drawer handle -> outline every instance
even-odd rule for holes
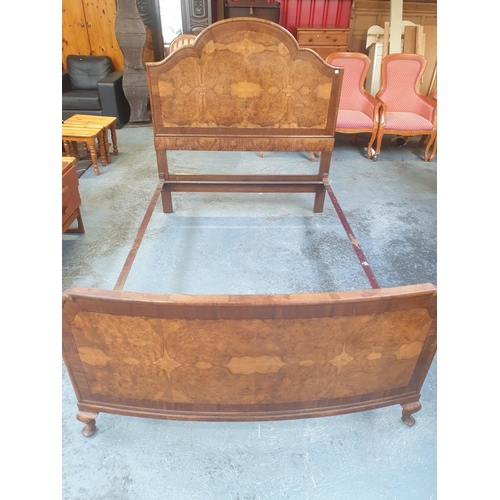
[[[339,39],[335,38],[334,37],[333,42],[335,42]]]
[[[63,205],[62,210],[62,215],[66,215],[65,214],[67,211],[69,207],[64,207]]]
[[[68,185],[67,185],[63,187],[62,190],[62,194],[63,194],[68,191],[69,187]]]
[[[309,42],[312,42],[313,40],[313,38],[309,38]]]

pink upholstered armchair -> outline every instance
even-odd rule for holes
[[[370,95],[364,88],[366,78],[370,64],[370,59],[365,54],[353,52],[335,52],[326,57],[326,62],[334,66],[340,66],[344,68],[344,72],[336,128],[336,132],[352,134],[352,142],[356,143],[356,133],[371,133],[367,150],[367,157],[372,159],[372,146],[377,135],[379,120],[379,111],[382,103],[376,98]],[[376,161],[376,155],[373,155],[373,160]]]
[[[380,153],[382,139],[385,134],[394,134],[405,136],[428,135],[430,138],[425,148],[424,155],[424,161],[431,161],[429,150],[435,141],[437,132],[437,125],[436,100],[426,96],[419,91],[420,81],[426,66],[426,60],[422,55],[397,53],[388,55],[383,59],[381,68],[382,86],[376,96],[383,103],[382,106],[375,155]]]

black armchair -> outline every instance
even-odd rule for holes
[[[76,114],[85,114],[103,116],[113,116],[117,118],[117,127],[120,128],[128,122],[130,115],[130,106],[124,94],[122,84],[123,72],[114,71],[110,56],[94,56],[68,55],[67,60],[67,69],[62,72],[62,119],[64,120]]]

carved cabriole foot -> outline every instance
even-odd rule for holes
[[[82,434],[87,437],[93,435],[96,431],[96,423],[95,419],[96,419],[99,413],[95,413],[79,411],[76,416],[77,420],[85,424],[82,430]]]
[[[415,420],[412,414],[420,410],[422,406],[421,405],[419,401],[402,405],[401,405],[403,409],[402,412],[402,421],[408,426],[412,426],[415,424]]]

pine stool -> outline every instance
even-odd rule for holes
[[[77,143],[81,142],[87,146],[91,159],[95,175],[99,175],[99,168],[97,160],[96,145],[96,139],[98,146],[101,162],[103,166],[107,166],[107,156],[109,156],[109,149],[106,151],[104,139],[105,131],[105,127],[96,125],[92,126],[88,125],[82,126],[75,124],[70,124],[62,123],[62,139],[66,156],[71,156],[70,142],[73,145],[74,155],[78,160],[80,157],[78,151]]]

